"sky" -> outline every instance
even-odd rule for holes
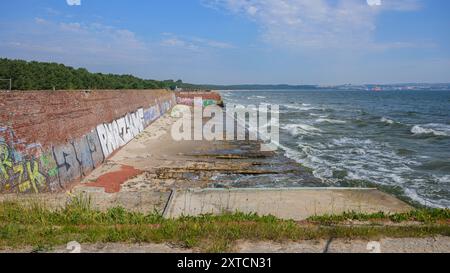
[[[153,0],[149,1],[133,0],[1,0],[0,5],[0,57],[62,63],[76,67],[84,67],[93,72],[132,74],[143,78],[163,80],[170,79],[193,83],[224,84],[315,84],[325,85],[340,84],[434,82],[450,82],[450,1],[446,0]]]

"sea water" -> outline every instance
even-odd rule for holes
[[[322,90],[292,90],[286,91],[267,90],[263,91],[221,91],[225,102],[249,105],[264,103],[280,105],[280,151],[290,158],[313,170],[315,176],[330,186],[363,186],[372,185],[389,190],[396,194],[406,196],[415,201],[431,207],[450,207],[450,91],[387,91],[381,92]]]

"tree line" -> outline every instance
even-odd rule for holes
[[[12,79],[12,90],[60,90],[113,89],[169,89],[182,88],[186,90],[259,90],[316,89],[319,87],[312,85],[223,85],[194,84],[184,83],[180,80],[166,80],[162,81],[138,78],[132,75],[123,75],[96,73],[92,73],[84,68],[80,68],[76,69],[62,64],[33,61],[29,62],[22,60],[13,60],[4,58],[0,58],[0,79]],[[9,81],[0,81],[0,90],[4,90],[9,89]]]
[[[170,80],[162,81],[142,79],[131,75],[123,75],[96,73],[92,73],[82,67],[77,69],[62,64],[31,61],[15,60],[0,58],[0,79],[12,79],[12,90],[70,90],[101,89],[172,89],[179,85],[183,85],[182,81],[176,81]],[[0,81],[0,90],[9,89],[9,82],[5,81]]]

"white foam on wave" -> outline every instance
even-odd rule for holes
[[[248,100],[257,99],[266,99],[266,97],[265,96],[261,96],[255,95],[256,96],[251,96],[247,98]]]
[[[249,111],[250,110],[262,113],[270,113],[279,114],[284,113],[284,111],[271,109],[270,107],[260,107],[264,105],[265,104],[263,104],[259,106],[251,105],[252,106],[247,105],[246,108],[247,106]]]
[[[450,184],[450,175],[444,175],[440,176],[438,175],[433,175],[434,179],[439,183],[446,184]]]
[[[328,115],[319,114],[313,113],[309,113],[310,116],[314,117],[318,117],[324,119],[324,118],[328,118],[330,116]]]
[[[443,124],[429,123],[431,124],[419,125],[414,125],[410,132],[416,135],[425,135],[446,136],[450,136],[450,125]]]
[[[374,144],[373,143],[373,141],[369,139],[359,139],[346,137],[342,137],[342,138],[332,140],[332,144],[336,145],[337,146],[346,146],[363,147]]]
[[[292,136],[307,135],[321,135],[319,134],[323,131],[313,126],[305,124],[286,124],[281,127],[281,129],[288,131]]]
[[[383,116],[380,120],[380,122],[385,123],[391,125],[395,123],[395,121],[391,119],[384,117]]]
[[[294,110],[305,111],[318,110],[319,108],[312,106],[308,104],[296,105],[286,104],[281,106]]]
[[[333,119],[324,118],[320,118],[316,120],[316,123],[321,123],[338,124],[344,124],[348,122],[345,121]]]
[[[305,166],[313,169],[313,174],[318,178],[327,183],[336,183],[340,180],[334,177],[334,171],[340,171],[345,170],[347,174],[346,178],[352,180],[364,180],[383,185],[398,186],[403,187],[405,195],[418,202],[435,207],[442,207],[449,203],[444,200],[439,201],[437,200],[432,201],[425,195],[418,193],[419,189],[426,181],[422,182],[420,177],[415,178],[405,177],[403,175],[414,171],[409,167],[413,162],[399,156],[383,143],[379,143],[368,139],[360,139],[344,137],[339,139],[334,139],[331,143],[321,145],[304,143],[298,143],[299,150],[286,147],[280,145],[280,148],[284,150],[286,156],[300,163]],[[448,181],[448,176],[439,177],[438,181]],[[415,184],[410,184],[412,178]],[[336,160],[329,160],[334,157]]]

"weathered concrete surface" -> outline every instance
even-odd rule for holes
[[[235,251],[239,253],[373,253],[375,250],[367,245],[372,241],[364,240],[334,239],[332,240],[322,240],[280,243],[270,242],[238,242],[235,247]],[[385,238],[378,241],[380,247],[379,252],[384,253],[450,253],[450,237],[439,236],[434,238]]]
[[[284,186],[285,181],[292,181],[300,186],[321,186],[321,181],[317,179],[307,170],[295,162],[279,154],[259,151],[260,146],[258,142],[242,141],[176,141],[172,139],[170,132],[171,126],[177,119],[166,115],[153,123],[132,141],[116,153],[104,164],[87,176],[77,188],[83,188],[96,186],[117,191],[137,192],[142,191],[160,191],[167,192],[174,188],[178,189],[216,187],[245,187],[273,185],[276,180],[279,187]],[[111,184],[121,185],[118,187],[110,187],[98,182],[112,173],[120,173],[123,168],[128,169],[133,168],[138,171],[136,176],[131,176],[124,180],[112,181]]]
[[[80,253],[137,253],[135,254],[144,253],[191,253],[195,251],[191,249],[187,249],[175,246],[168,244],[154,244],[150,243],[142,244],[111,243],[110,243],[100,243],[96,244],[84,244],[80,245]],[[72,253],[73,249],[66,246],[58,246],[53,249],[41,252],[45,253]],[[31,247],[21,249],[17,250],[12,249],[0,250],[0,254],[3,253],[29,253],[34,252],[34,249]]]
[[[170,194],[169,192],[156,192],[152,191],[148,192],[122,192],[109,194],[104,192],[104,190],[100,188],[83,188],[85,189],[80,189],[70,194],[41,194],[19,195],[16,194],[0,195],[0,202],[18,202],[23,205],[33,205],[38,204],[52,210],[64,209],[73,197],[80,196],[80,194],[85,194],[84,197],[89,198],[92,209],[103,211],[119,206],[131,211],[147,213],[151,213],[156,211],[161,213],[163,212],[169,198]]]
[[[297,220],[303,220],[315,215],[338,214],[351,211],[365,213],[373,213],[382,211],[388,213],[396,213],[408,211],[412,208],[403,202],[389,195],[373,189],[315,188],[292,188],[288,189],[206,189],[174,191],[164,214],[166,218],[176,218],[183,215],[196,216],[203,214],[219,214],[225,212],[232,212],[257,213],[261,215],[272,215],[282,219]]]
[[[313,240],[293,242],[258,242],[240,241],[236,243],[232,251],[234,253],[374,253],[373,248],[368,248],[368,244],[372,241],[364,240],[336,239],[330,240]],[[379,252],[384,253],[450,253],[450,237],[437,236],[439,237],[421,238],[385,238],[378,241],[380,247]],[[187,249],[167,244],[152,244],[148,243],[144,244],[108,243],[101,243],[97,244],[81,244],[80,253],[185,253],[200,252],[196,249]],[[33,252],[33,247],[16,250],[0,250],[0,253],[28,253]],[[52,253],[70,253],[66,246],[60,246],[45,252]]]

